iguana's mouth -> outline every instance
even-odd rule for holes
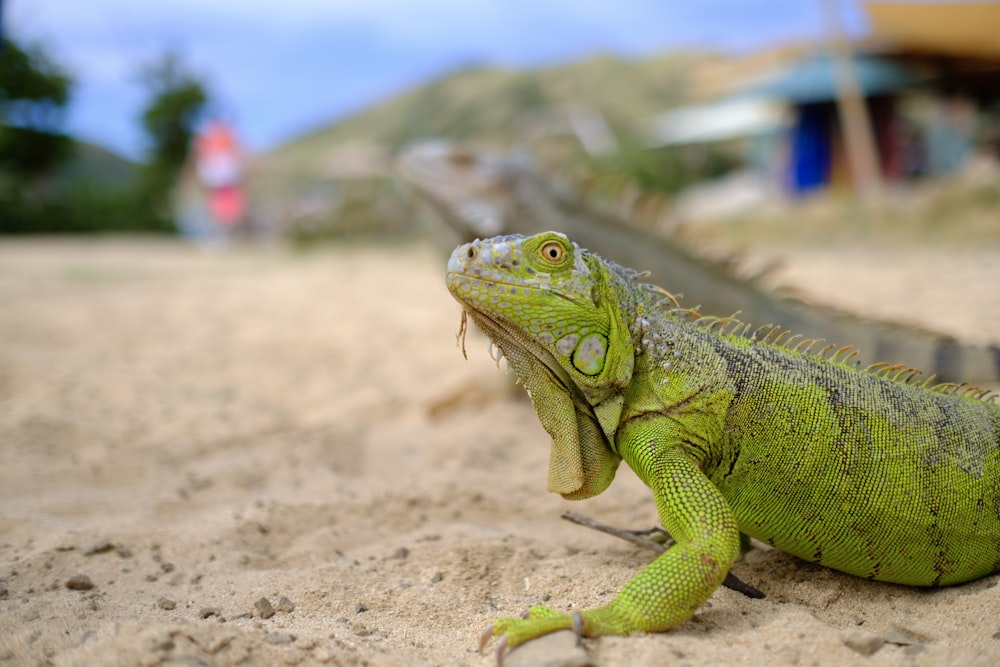
[[[524,366],[529,357],[546,368],[551,376],[571,394],[578,394],[579,390],[566,371],[558,363],[551,353],[543,347],[523,334],[518,328],[507,325],[504,321],[466,304],[464,311],[470,315],[477,326],[489,337],[491,344],[496,346],[500,352],[500,356],[489,355],[498,362],[502,358],[506,358],[520,381],[530,370]]]

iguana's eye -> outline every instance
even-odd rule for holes
[[[539,252],[544,259],[550,262],[559,262],[565,257],[565,249],[561,244],[555,241],[549,241],[541,246]]]

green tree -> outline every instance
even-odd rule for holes
[[[72,155],[74,144],[61,130],[66,106],[69,101],[72,80],[47,55],[40,46],[23,47],[8,36],[0,48],[0,170],[5,180],[16,185],[30,184],[37,197],[44,195],[43,180]]]
[[[195,129],[208,103],[208,94],[202,81],[188,70],[176,54],[168,53],[141,70],[141,79],[146,88],[149,100],[141,116],[141,121],[148,140],[147,164],[144,171],[143,186],[144,198],[158,216],[168,219],[170,194],[186,161]]]

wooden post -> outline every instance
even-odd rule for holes
[[[860,89],[851,58],[851,51],[844,37],[840,20],[838,0],[820,0],[824,20],[828,49],[834,65],[838,108],[842,126],[847,156],[857,196],[863,203],[876,204],[882,199],[882,182],[874,136],[864,97]]]

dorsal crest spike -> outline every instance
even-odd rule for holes
[[[759,344],[782,348],[790,352],[856,368],[861,371],[894,383],[913,385],[918,388],[960,397],[994,403],[1000,394],[965,383],[938,382],[935,373],[925,377],[921,370],[904,364],[897,364],[881,361],[862,367],[860,359],[861,351],[852,345],[825,344],[826,340],[822,338],[808,338],[784,329],[779,325],[769,323],[757,326],[739,319],[740,311],[723,317],[701,313],[701,305],[686,307],[680,305],[680,296],[654,284],[640,281],[643,290],[660,297],[657,307],[667,315],[690,323],[716,335],[743,338]],[[633,272],[630,276],[638,281],[649,276],[649,272]]]
[[[808,346],[804,350],[804,354],[813,354],[813,348],[816,346],[821,344],[825,342],[825,339],[821,338],[818,338],[811,341]]]
[[[791,332],[787,330],[783,330],[771,343],[776,346],[781,346],[784,340],[790,336],[791,336]]]
[[[794,351],[795,347],[793,347],[793,343],[794,343],[799,339],[805,338],[800,334],[793,334],[784,342],[784,346],[788,349]]]
[[[833,350],[837,348],[837,344],[831,343],[822,348],[817,354],[819,357],[827,358],[828,353]]]
[[[762,342],[767,344],[772,342],[772,338],[777,335],[781,333],[781,326],[774,326],[767,332],[762,340]]]
[[[852,345],[844,345],[838,349],[831,355],[830,360],[835,362],[839,361],[842,362],[846,359],[849,352],[854,349]]]
[[[805,350],[807,351],[813,343],[813,339],[803,338],[802,340],[797,342],[794,347],[789,348],[792,352],[801,353]]]
[[[758,340],[760,335],[762,331],[772,328],[774,325],[771,323],[767,323],[757,328],[751,335],[750,339],[754,341]]]

